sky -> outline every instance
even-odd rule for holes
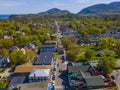
[[[111,2],[120,1],[120,0],[0,0],[0,14],[34,14],[48,10],[52,8],[58,8],[64,10],[68,10],[73,13],[77,13],[82,9],[92,5],[97,4],[103,3],[107,4]]]

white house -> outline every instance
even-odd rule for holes
[[[49,77],[50,69],[33,69],[31,73],[29,75],[29,82],[36,82],[45,81],[49,80]]]

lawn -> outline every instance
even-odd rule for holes
[[[92,60],[99,60],[103,57],[96,57],[96,55],[100,52],[104,52],[105,53],[104,56],[109,57],[115,57],[115,53],[113,51],[106,49],[102,50],[98,49],[94,46],[77,46],[72,49],[78,53],[77,57],[78,56],[79,57],[80,56],[82,61],[83,60],[85,59],[85,55],[84,55],[86,51],[91,50],[95,51],[94,52],[94,58],[93,56]],[[79,60],[78,59],[78,61],[79,61]]]

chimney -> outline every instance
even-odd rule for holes
[[[34,81],[36,81],[36,74],[34,72]]]

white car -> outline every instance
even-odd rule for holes
[[[55,81],[53,81],[52,83],[53,87],[55,85]]]
[[[51,84],[54,86],[55,86],[55,83]]]

